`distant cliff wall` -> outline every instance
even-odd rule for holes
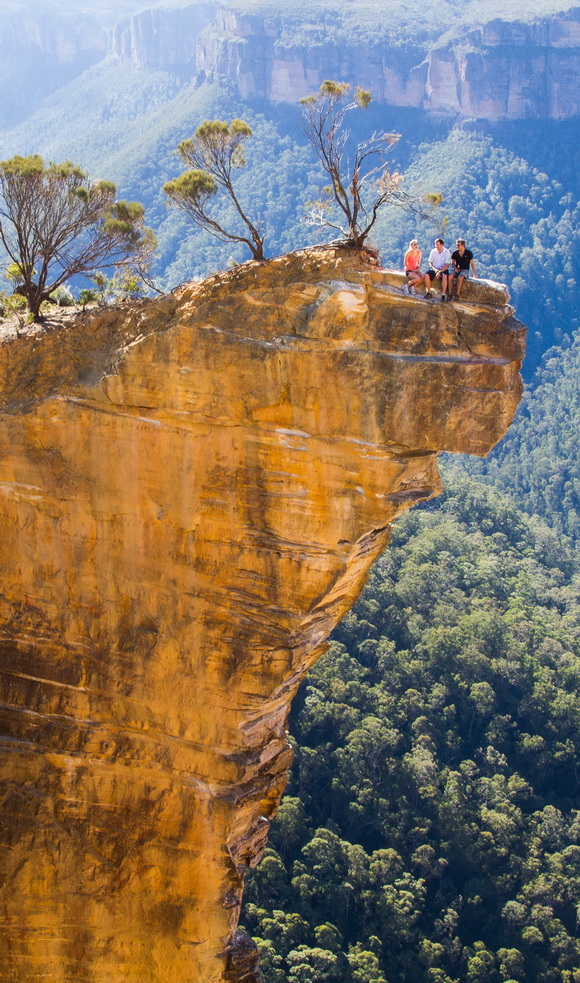
[[[435,304],[401,294],[403,274],[373,271],[359,253],[319,250],[244,266],[157,300],[78,317],[77,324],[0,344],[0,983],[257,983],[253,944],[236,933],[245,868],[259,861],[292,758],[285,727],[292,697],[334,626],[356,600],[371,565],[389,542],[390,523],[407,508],[441,491],[436,459],[441,450],[485,454],[505,434],[520,398],[524,333],[500,284],[467,282],[461,303]]]
[[[148,9],[116,25],[112,32],[110,42],[112,53],[121,58],[129,58],[137,65],[158,69],[167,69],[180,75],[193,76],[197,69],[197,46],[199,35],[212,21],[216,8],[216,3],[195,3],[190,7],[163,9]]]
[[[375,99],[388,104],[481,119],[564,119],[580,115],[580,6],[532,20],[491,20],[483,24],[433,22],[430,35],[408,43],[379,41],[383,25],[347,32],[338,12],[327,22],[319,15],[304,23],[282,4],[268,16],[240,12],[225,0],[197,0],[177,6],[151,6],[115,23],[113,12],[92,15],[58,9],[37,13],[24,8],[0,15],[0,57],[4,64],[0,126],[15,122],[38,100],[108,54],[147,68],[166,70],[184,79],[200,77],[227,82],[242,95],[290,103],[315,90],[325,78],[335,78],[368,87]]]
[[[2,92],[0,103],[0,127],[13,125],[46,96],[71,80],[87,68],[101,60],[107,53],[108,46],[107,33],[95,16],[59,11],[50,12],[22,7],[13,11],[8,8],[0,11],[0,65]]]
[[[292,101],[315,90],[326,77],[354,82],[370,90],[374,97],[389,104],[489,119],[566,118],[580,114],[580,7],[568,12],[529,23],[494,21],[482,27],[452,31],[438,38],[441,25],[433,25],[434,43],[424,51],[411,47],[359,43],[355,34],[349,44],[320,40],[310,46],[286,46],[277,39],[283,33],[281,24],[222,10],[216,13],[215,28],[198,40],[197,67],[210,76],[230,78],[243,96],[262,96],[273,100]]]
[[[190,73],[203,72],[210,79],[229,80],[242,96],[292,102],[316,89],[326,77],[350,81],[369,89],[377,100],[396,105],[487,119],[566,118],[580,114],[580,7],[533,21],[491,21],[482,26],[465,27],[433,23],[432,40],[420,46],[369,42],[355,32],[348,38],[333,39],[333,31],[321,22],[303,27],[282,12],[268,17],[242,13],[225,5],[210,2],[174,10],[146,10],[114,29],[112,51],[122,57],[131,57],[136,63]],[[294,36],[311,34],[311,39],[302,43],[292,42]]]

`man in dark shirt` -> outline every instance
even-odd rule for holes
[[[456,244],[456,250],[452,253],[451,257],[453,265],[453,272],[451,281],[450,292],[452,292],[454,281],[456,285],[456,297],[459,298],[464,279],[469,278],[471,269],[473,277],[477,279],[477,275],[472,252],[466,248],[464,239],[457,239]]]

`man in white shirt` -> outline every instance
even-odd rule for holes
[[[434,280],[440,280],[441,286],[441,301],[447,301],[447,295],[448,285],[450,282],[450,275],[448,271],[451,264],[451,253],[446,247],[442,238],[435,239],[435,247],[431,252],[429,258],[430,269],[426,272],[426,278],[429,277],[428,289],[425,295],[427,299],[433,296],[430,287]]]

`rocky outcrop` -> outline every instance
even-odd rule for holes
[[[498,283],[468,282],[461,305],[431,303],[401,295],[402,274],[374,271],[357,252],[319,250],[244,266],[154,301],[80,317],[74,326],[8,341],[0,346],[0,579],[0,982],[7,983],[125,983],[144,979],[152,983],[256,983],[255,949],[236,930],[245,868],[259,861],[292,759],[285,728],[291,699],[332,629],[360,592],[369,568],[388,543],[390,523],[408,507],[441,491],[436,460],[440,450],[486,454],[506,430],[518,404],[524,332]]]

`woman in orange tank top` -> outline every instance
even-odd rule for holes
[[[423,281],[424,276],[420,271],[420,267],[422,258],[422,254],[417,239],[412,239],[409,245],[409,248],[404,257],[404,265],[407,278],[407,283],[402,287],[405,294],[415,294],[414,286]]]

